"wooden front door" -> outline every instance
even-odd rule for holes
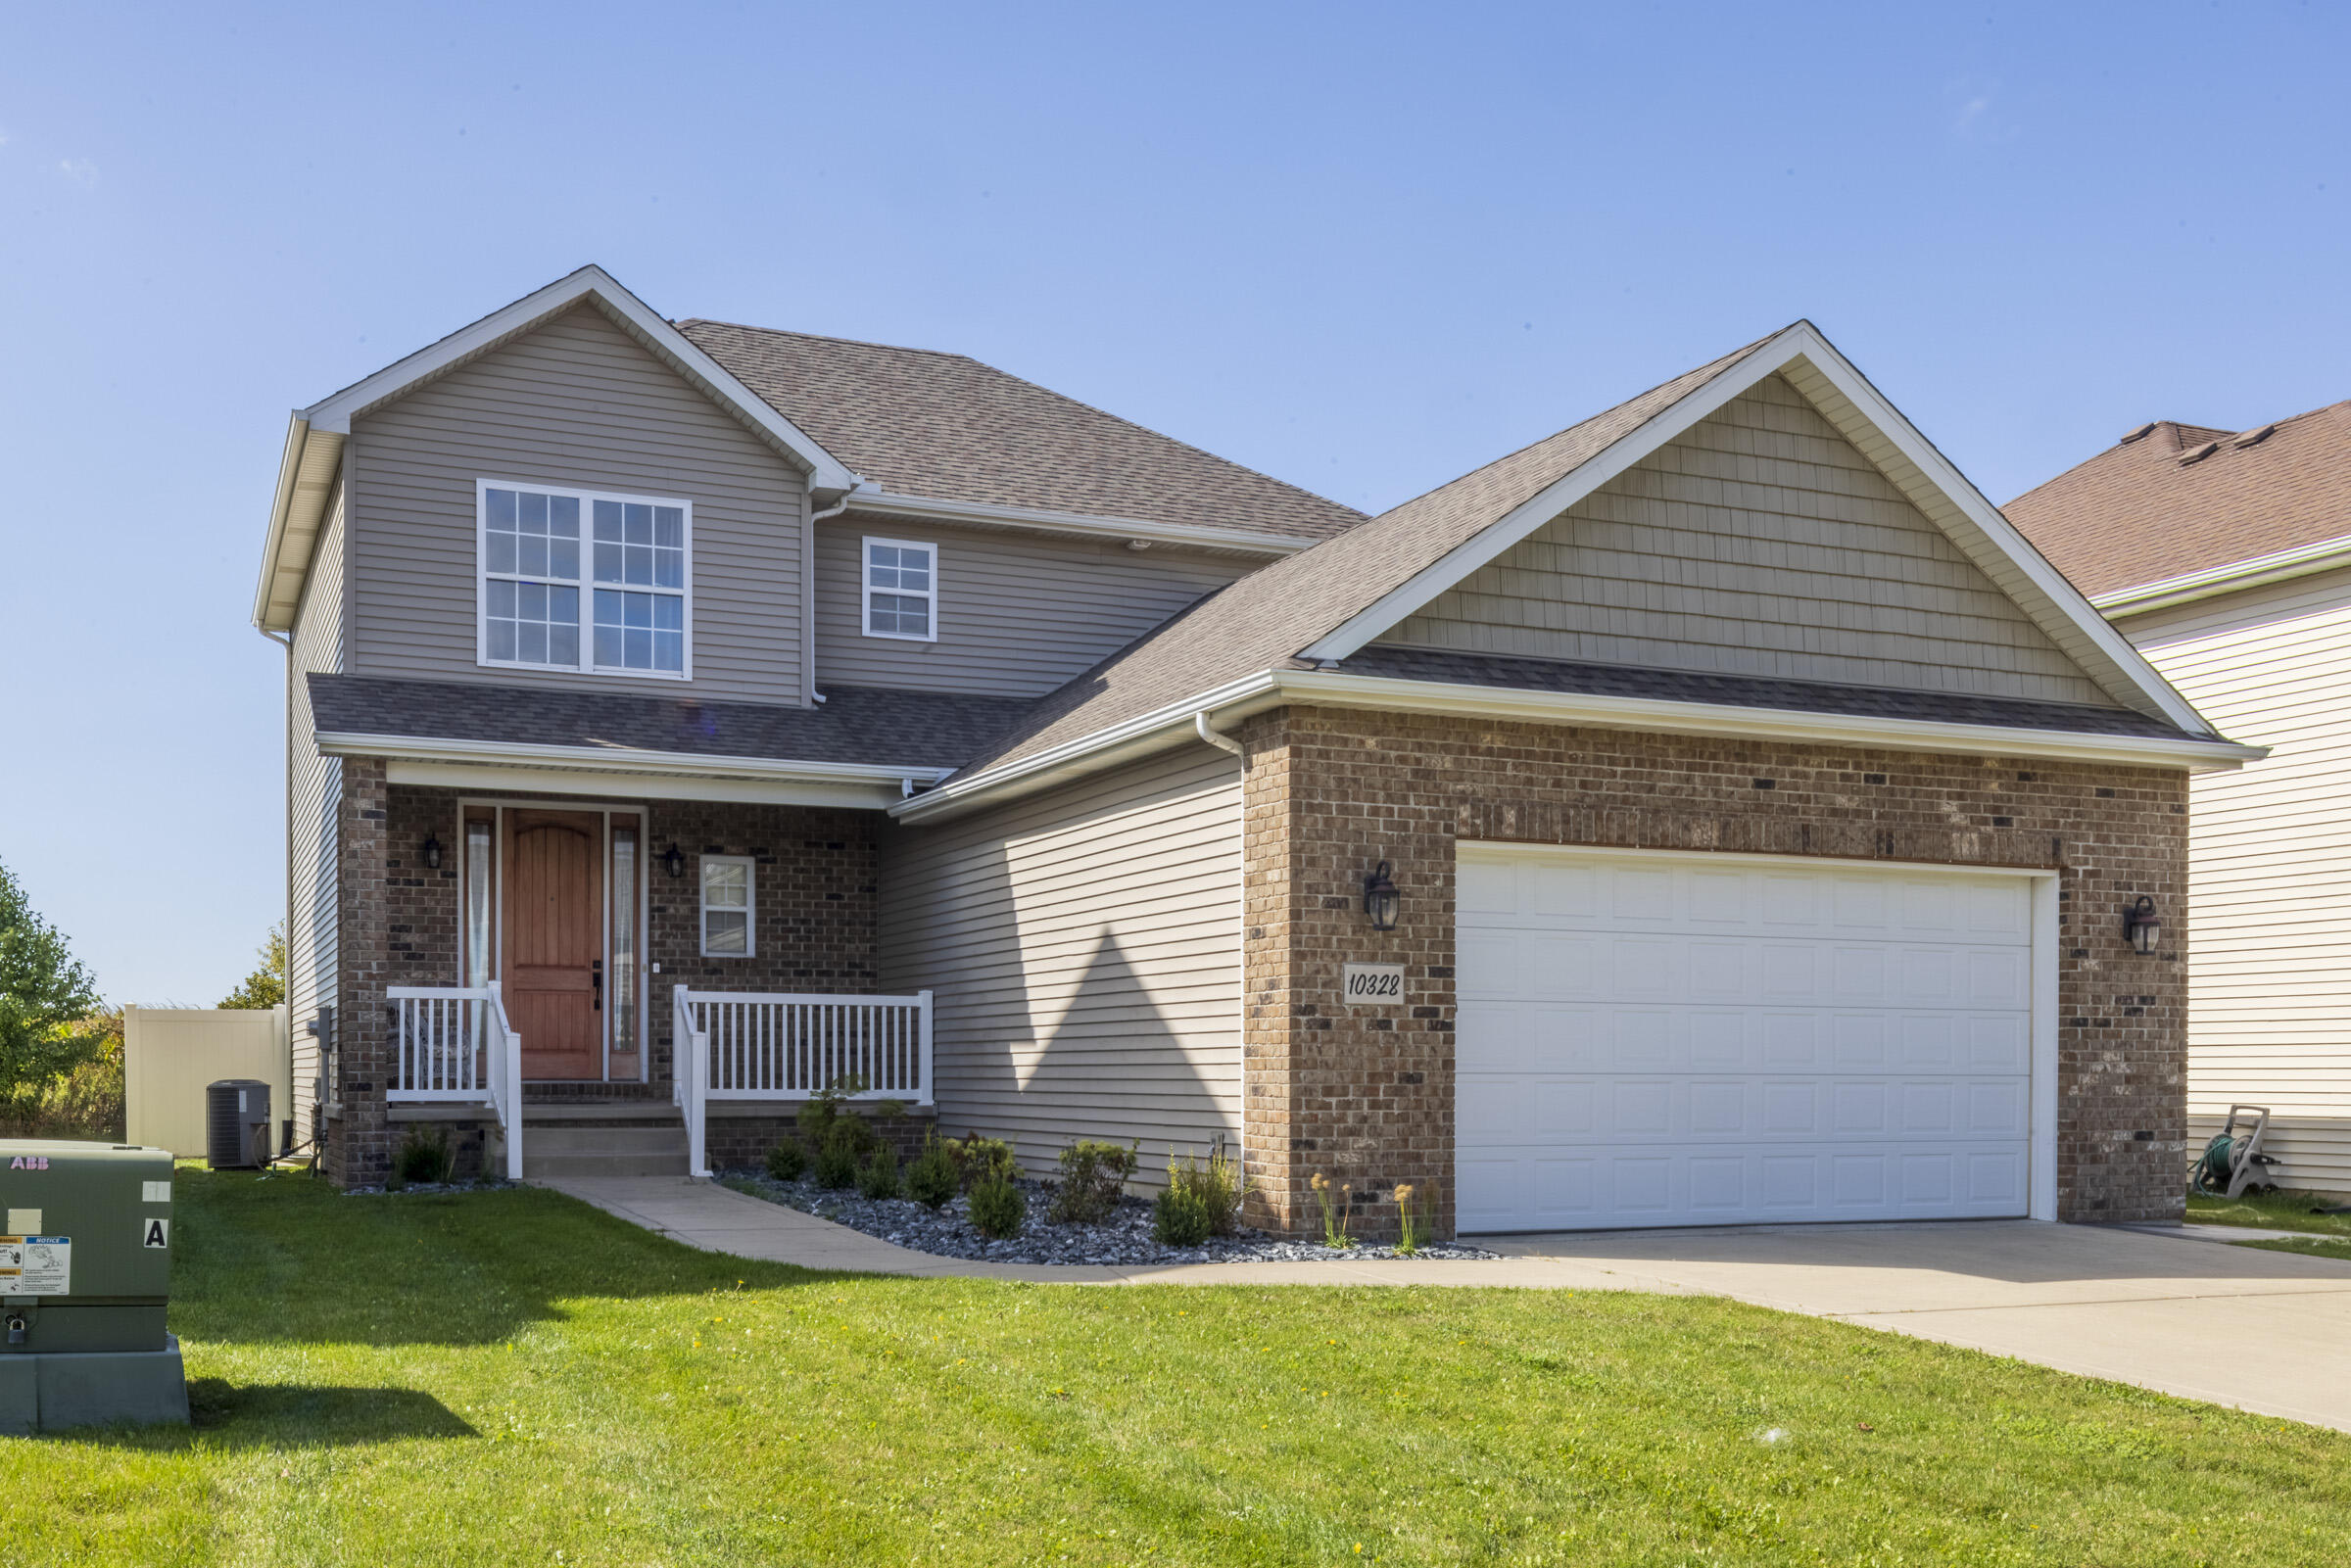
[[[603,950],[602,820],[600,814],[520,808],[507,811],[504,960],[504,994],[509,1019],[522,1039],[522,1075],[527,1079],[589,1079],[601,1077]]]

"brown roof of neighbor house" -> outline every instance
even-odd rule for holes
[[[1047,696],[995,745],[969,765],[974,769],[1018,758],[1154,711],[1253,672],[1288,665],[1297,654],[1460,546],[1770,341],[1768,336],[1381,514],[1368,522],[1249,575],[1200,601]]]
[[[678,322],[679,331],[850,468],[893,494],[1321,540],[1361,523],[1365,514],[964,356],[706,320]]]
[[[2351,534],[2351,401],[2240,432],[2161,420],[2011,501],[2002,510],[2062,572],[2092,597]]]

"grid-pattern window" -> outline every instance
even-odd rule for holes
[[[935,641],[936,616],[936,547],[933,545],[873,538],[864,539],[864,632],[870,636]]]
[[[483,482],[480,486],[482,663],[683,678],[691,669],[690,505],[675,501],[532,489]]]
[[[701,954],[713,957],[753,957],[753,862],[748,857],[703,856],[700,862],[701,895]]]

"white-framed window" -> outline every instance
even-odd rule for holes
[[[700,857],[700,953],[706,957],[749,957],[754,955],[754,867],[750,857],[707,855]]]
[[[478,479],[479,663],[492,666],[570,670],[664,679],[691,677],[691,501]]]
[[[936,641],[937,562],[936,545],[870,537],[863,539],[863,629],[866,636],[924,641]]]

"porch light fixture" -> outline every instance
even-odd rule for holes
[[[2125,909],[2123,917],[2124,936],[2139,954],[2154,953],[2161,931],[2161,921],[2155,913],[2151,897],[2142,895]]]
[[[1387,931],[1395,928],[1400,903],[1400,891],[1391,879],[1391,863],[1383,859],[1364,879],[1364,907],[1374,930]]]
[[[442,867],[443,849],[436,836],[429,833],[420,850],[420,859],[427,869],[437,871]]]
[[[677,879],[682,877],[685,867],[685,858],[674,841],[661,858],[662,864],[669,877]]]

